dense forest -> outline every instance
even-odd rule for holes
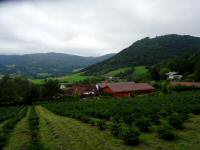
[[[200,81],[200,53],[194,53],[194,54],[182,56],[183,57],[173,58],[169,59],[163,62],[152,67],[151,71],[154,72],[155,75],[157,70],[158,72],[157,74],[159,75],[158,79],[166,79],[165,73],[169,72],[170,71],[175,71],[182,75],[183,75],[183,80],[186,81]]]
[[[104,61],[88,67],[83,70],[88,74],[99,74],[99,73],[103,74],[117,68],[124,67],[130,67],[143,65],[146,66],[151,66],[164,61],[169,58],[174,58],[179,56],[183,56],[189,54],[200,52],[200,38],[198,37],[194,37],[186,35],[182,36],[183,35],[164,35],[166,36],[161,36],[153,38],[145,38],[134,43],[129,47],[123,50],[119,53],[111,58]]]

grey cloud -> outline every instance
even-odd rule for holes
[[[149,36],[151,37],[159,35],[174,33],[179,34],[190,34],[196,36],[200,36],[199,24],[200,26],[200,21],[198,17],[200,13],[200,2],[197,0],[150,0],[96,0],[58,0],[54,1],[40,0],[26,0],[18,2],[16,1],[0,3],[0,53],[13,54],[11,53],[18,54],[42,52],[47,52],[51,51],[75,54],[89,56],[93,55],[94,56],[110,53],[117,52],[128,46],[138,39]]]

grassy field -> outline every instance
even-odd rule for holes
[[[142,133],[140,139],[141,143],[137,146],[126,146],[123,141],[119,139],[112,136],[107,130],[103,131],[99,130],[98,128],[67,117],[57,115],[39,105],[34,107],[39,118],[39,124],[37,134],[40,135],[40,142],[45,150],[63,150],[67,149],[74,150],[148,150],[195,150],[199,150],[200,144],[200,130],[199,126],[200,122],[200,115],[191,115],[191,117],[188,121],[184,123],[184,128],[176,131],[176,141],[169,141],[161,140],[154,132],[146,133]],[[32,140],[31,132],[28,119],[30,115],[30,107],[25,116],[16,124],[14,129],[10,135],[8,142],[5,147],[0,148],[6,150],[33,150],[28,146]],[[0,125],[0,130],[7,123],[3,122]]]
[[[125,67],[127,68],[121,68],[111,71],[106,74],[108,76],[115,76],[119,74],[120,73],[122,73],[132,68],[128,67]]]
[[[115,76],[126,71],[130,70],[132,68],[128,67],[124,67],[126,68],[121,68],[111,71],[106,74],[108,76]],[[142,75],[146,74],[148,70],[147,70],[145,66],[136,66],[138,67],[134,67],[134,74],[137,75]]]
[[[138,66],[134,68],[135,70],[134,69],[134,74],[139,75],[146,74],[148,70],[147,70],[145,66]]]
[[[49,78],[47,79],[51,79],[60,80],[58,81],[63,82],[71,84],[84,80],[93,77],[91,76],[85,76],[81,73],[76,73],[68,75],[55,78]],[[44,79],[31,79],[30,81],[35,84],[42,84],[44,83]]]
[[[86,79],[94,77],[92,76],[86,76],[82,74],[84,73],[75,73],[71,74],[64,76],[53,78],[46,78],[48,79],[52,79],[59,80],[61,82],[71,84],[81,81],[85,80]],[[125,67],[127,68],[120,68],[116,70],[111,71],[106,74],[106,76],[115,76],[126,71],[132,69],[129,67]],[[134,74],[137,75],[141,75],[146,74],[148,70],[144,67],[146,66],[137,66],[136,68],[135,66]],[[35,84],[42,84],[44,83],[44,79],[30,79],[31,82]],[[0,77],[1,79],[1,74]]]

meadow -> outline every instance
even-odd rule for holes
[[[92,77],[93,76],[86,76],[81,73],[74,73],[72,74],[71,74],[64,76],[52,78],[47,78],[50,79],[57,80],[62,83],[74,84],[74,83],[82,81]],[[45,80],[43,79],[30,79],[31,82],[35,84],[43,84]]]

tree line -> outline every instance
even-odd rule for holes
[[[30,104],[37,101],[46,100],[50,100],[55,98],[61,93],[60,89],[60,85],[58,81],[49,79],[50,80],[45,80],[44,84],[42,85],[36,85],[30,82],[27,78],[19,76],[20,77],[15,77],[5,76],[1,79],[0,80],[0,105],[4,105],[23,104]]]

